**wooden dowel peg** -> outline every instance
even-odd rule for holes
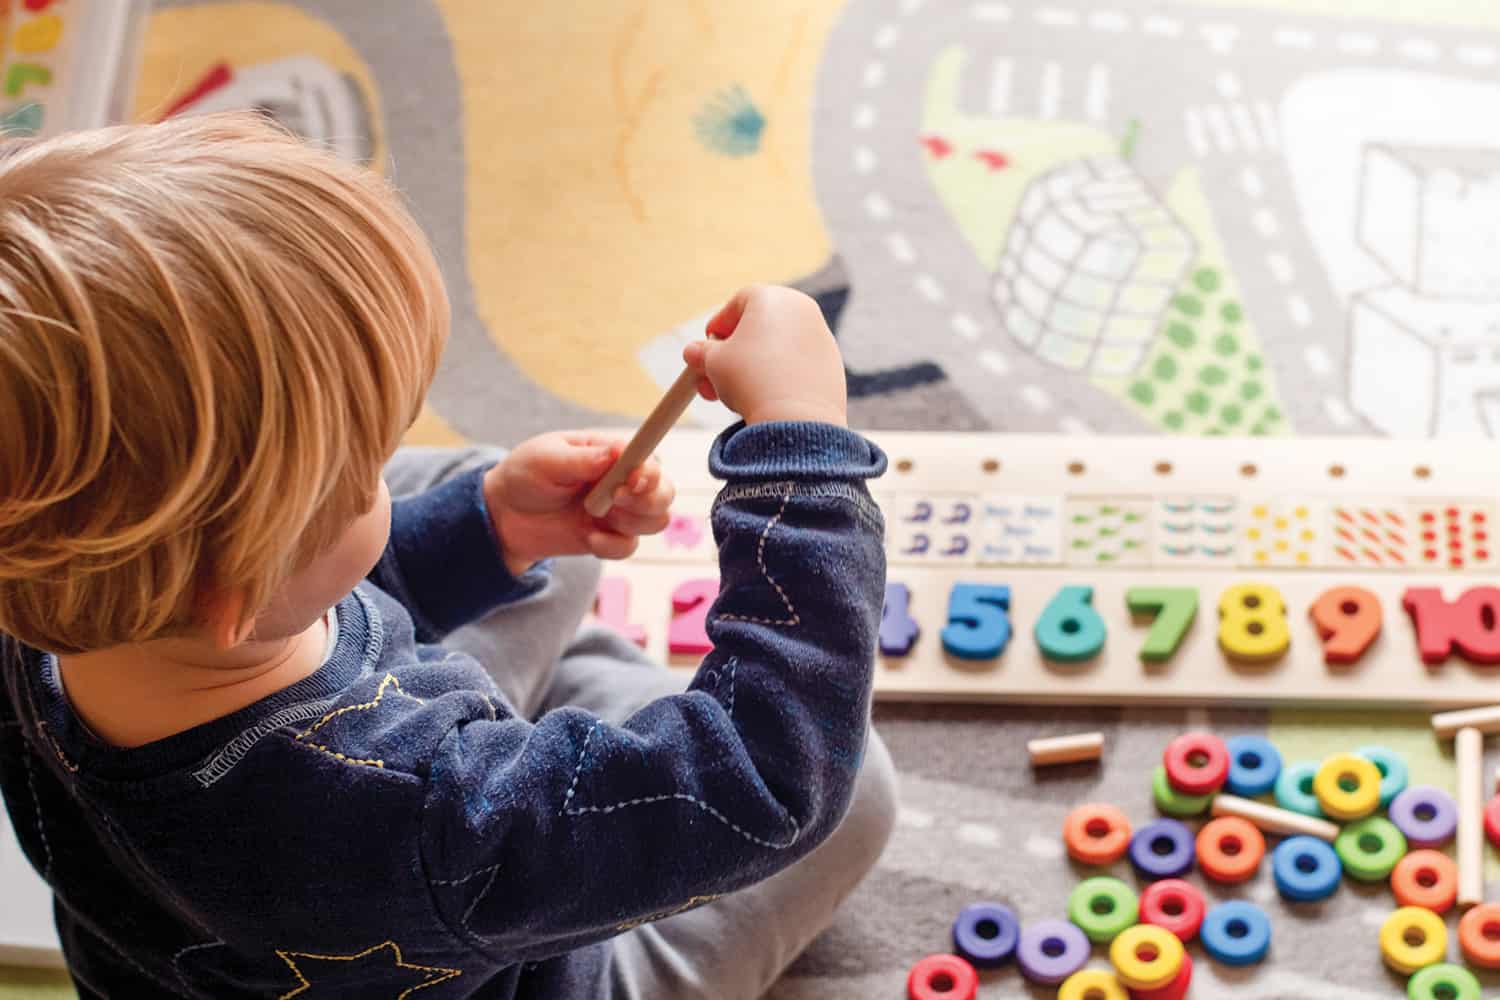
[[[1031,764],[1037,767],[1101,759],[1104,740],[1103,732],[1088,732],[1057,737],[1033,739],[1027,743]]]
[[[1500,706],[1487,706],[1439,713],[1432,716],[1432,725],[1437,738],[1444,740],[1453,738],[1460,729],[1468,727],[1476,729],[1481,734],[1500,733]]]
[[[1213,816],[1233,816],[1245,819],[1264,832],[1285,835],[1309,835],[1333,843],[1339,832],[1339,827],[1331,822],[1233,795],[1219,794],[1214,797],[1210,809]]]
[[[1459,874],[1458,903],[1462,908],[1483,902],[1484,893],[1482,799],[1483,734],[1478,728],[1465,727],[1458,730],[1455,737],[1459,814],[1457,834],[1457,858]]]
[[[685,368],[666,392],[629,441],[617,460],[585,497],[584,506],[587,512],[594,517],[603,517],[610,509],[616,489],[624,483],[631,473],[648,459],[698,394],[699,373],[690,368]]]

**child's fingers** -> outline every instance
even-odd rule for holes
[[[596,481],[607,470],[624,446],[617,442],[594,441],[586,444],[576,444],[562,437],[549,440],[533,454],[533,469],[548,481],[562,486],[575,486]]]
[[[670,522],[670,513],[666,510],[639,513],[624,510],[617,506],[612,508],[602,521],[609,530],[623,535],[636,536],[661,533]]]
[[[590,553],[601,559],[618,560],[627,558],[636,552],[638,541],[635,537],[604,530],[594,530],[587,537],[587,543]]]
[[[706,332],[710,337],[727,338],[733,333],[745,311],[754,288],[748,287],[738,291],[706,324]]]
[[[662,480],[662,472],[660,460],[653,456],[644,463],[631,472],[624,485],[628,493],[637,496],[648,493],[656,489]]]

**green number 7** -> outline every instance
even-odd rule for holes
[[[1198,591],[1194,588],[1170,587],[1136,587],[1127,589],[1125,598],[1127,606],[1133,615],[1152,619],[1151,627],[1139,652],[1140,659],[1149,662],[1161,662],[1170,658],[1180,644],[1195,617],[1198,603]]]

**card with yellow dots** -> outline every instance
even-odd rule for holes
[[[1326,564],[1327,524],[1327,503],[1306,499],[1251,501],[1246,512],[1241,560],[1248,566],[1315,567]]]

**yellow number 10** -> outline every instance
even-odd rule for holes
[[[1279,591],[1271,585],[1248,583],[1231,586],[1225,590],[1219,600],[1220,625],[1218,636],[1220,646],[1226,654],[1235,659],[1253,662],[1270,662],[1282,656],[1290,646],[1290,632],[1286,618],[1285,602]]]

